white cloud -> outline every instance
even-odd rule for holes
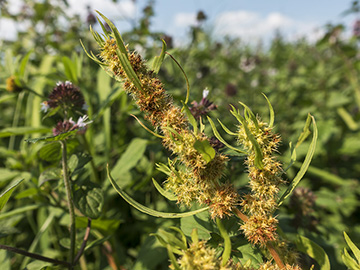
[[[130,0],[126,0],[122,1],[114,2],[111,0],[68,0],[70,7],[70,14],[80,14],[80,16],[84,18],[88,15],[87,7],[89,6],[92,11],[98,10],[107,17],[116,19],[125,18],[134,18],[136,11],[136,7],[134,2]]]
[[[177,27],[182,28],[186,28],[190,26],[194,26],[196,23],[196,13],[177,13],[174,18],[174,26]]]
[[[318,24],[315,22],[298,21],[277,12],[273,12],[263,17],[258,13],[241,10],[236,11],[230,11],[221,13],[215,20],[215,33],[218,35],[227,35],[240,37],[246,41],[253,41],[266,40],[270,39],[277,30],[278,30],[287,38],[291,40],[304,36],[311,40],[315,39],[320,35],[315,33],[316,28]]]

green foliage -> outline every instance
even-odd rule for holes
[[[16,21],[21,16],[28,16],[29,27],[13,41],[3,40],[0,58],[0,100],[1,108],[0,131],[0,244],[15,247],[59,260],[68,260],[71,243],[69,232],[70,220],[63,177],[61,141],[66,141],[69,180],[73,188],[73,200],[75,208],[75,256],[84,241],[88,225],[88,218],[92,219],[90,231],[78,269],[111,269],[112,265],[127,269],[168,269],[169,259],[175,269],[179,269],[179,252],[188,248],[190,243],[204,241],[213,248],[223,264],[230,258],[244,266],[257,268],[270,256],[264,250],[249,244],[239,229],[239,219],[232,217],[216,223],[211,217],[207,207],[179,208],[174,193],[164,188],[165,178],[174,172],[168,168],[184,166],[176,161],[168,161],[169,153],[160,147],[161,131],[150,129],[130,98],[126,96],[120,83],[113,80],[92,60],[98,53],[93,37],[101,42],[103,37],[89,32],[87,23],[65,12],[66,1],[23,1],[31,12],[22,14],[10,14],[5,3],[1,5],[2,16]],[[130,42],[129,48],[138,47],[144,49],[144,58],[153,60],[149,66],[159,77],[189,120],[194,134],[214,135],[228,149],[218,148],[207,141],[196,140],[194,147],[208,165],[219,151],[230,157],[225,175],[220,181],[233,183],[240,195],[248,192],[246,169],[243,165],[246,152],[241,146],[235,147],[238,124],[243,125],[256,153],[256,165],[259,170],[264,167],[258,140],[249,132],[248,121],[258,124],[258,115],[265,118],[271,128],[282,136],[282,143],[278,151],[286,172],[282,176],[289,186],[281,188],[280,208],[273,214],[279,216],[279,229],[283,238],[295,244],[307,262],[311,256],[317,263],[315,269],[341,268],[359,269],[360,195],[359,175],[360,67],[358,59],[358,38],[341,39],[339,35],[343,28],[338,26],[328,26],[325,36],[315,44],[302,40],[287,42],[278,34],[268,47],[246,45],[240,40],[228,37],[217,41],[200,26],[191,28],[191,41],[184,47],[174,47],[163,34],[151,32],[152,2],[130,32],[120,34],[110,20],[99,14],[110,27],[117,43]],[[41,102],[45,101],[57,82],[71,80],[81,91],[88,107],[86,113],[93,122],[84,133],[73,130],[55,136],[50,134],[56,124],[67,117],[60,107],[52,108],[46,113],[41,112]],[[64,269],[64,265],[57,266],[0,249],[0,265],[5,269]],[[200,100],[206,86],[210,91],[209,99],[218,107],[199,122],[192,114],[195,100]],[[124,46],[117,53],[126,73],[140,90],[142,85],[130,64]],[[12,78],[15,91],[9,92],[6,83],[8,78]],[[181,139],[181,133],[169,127],[174,140]],[[43,32],[35,31],[37,23],[47,24]],[[64,18],[69,22],[65,27],[61,22]],[[105,169],[110,167],[112,178]],[[104,22],[100,27],[107,29]]]

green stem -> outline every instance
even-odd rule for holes
[[[222,256],[222,266],[225,266],[230,258],[231,252],[231,242],[230,237],[223,224],[219,218],[216,218],[217,225],[219,229],[220,233],[224,240],[224,250]]]
[[[68,174],[67,153],[67,149],[66,142],[64,141],[60,141],[62,148],[62,159],[63,175],[64,183],[66,191],[68,207],[69,208],[70,220],[70,250],[69,259],[70,265],[69,270],[73,270],[73,264],[75,256],[75,248],[76,234],[75,219],[74,206],[72,198],[72,194],[69,175]]]

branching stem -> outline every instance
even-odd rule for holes
[[[28,251],[5,245],[0,244],[0,249],[6,250],[12,252],[20,254],[34,259],[43,261],[48,262],[54,264],[68,266],[70,269],[71,265],[69,262],[63,261],[58,260],[47,257],[34,253],[28,252]]]

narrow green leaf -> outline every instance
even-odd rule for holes
[[[121,156],[119,160],[116,163],[111,172],[114,177],[118,178],[120,177],[125,173],[129,171],[136,166],[144,154],[148,143],[148,141],[143,139],[138,138],[134,138],[127,147],[125,151]]]
[[[193,128],[194,134],[198,134],[198,124],[195,118],[191,112],[188,107],[184,102],[185,101],[181,101],[183,105],[182,111],[183,110],[185,110],[185,114],[186,114],[189,120],[189,121]]]
[[[66,77],[71,81],[76,83],[78,82],[76,66],[76,63],[72,62],[70,58],[66,56],[63,56],[61,59],[64,66],[64,69]]]
[[[182,242],[183,240],[184,247],[187,247],[187,240],[185,235],[180,228],[174,226],[170,226],[169,228],[179,233],[181,236]]]
[[[353,253],[357,260],[359,265],[360,265],[360,251],[355,244],[351,241],[350,237],[345,233],[347,232],[344,232],[344,237],[346,241],[347,244]]]
[[[101,61],[90,52],[92,54],[90,55],[87,51],[81,40],[80,39],[80,43],[86,55],[92,60],[98,64],[102,67],[104,66],[104,63]]]
[[[175,256],[172,251],[172,247],[169,245],[167,245],[167,249],[169,258],[171,262],[171,263],[175,270],[181,270],[180,266],[178,264]]]
[[[320,270],[330,270],[330,262],[328,257],[322,247],[321,247],[311,240],[303,236],[299,235],[298,236],[296,242],[297,249],[302,252],[308,255],[312,258],[317,261],[320,267]]]
[[[165,52],[167,48],[166,42],[162,39],[161,38],[162,44],[162,50],[159,56],[155,56],[152,66],[153,71],[157,74],[159,71],[164,60],[165,56]]]
[[[244,121],[243,126],[245,130],[247,136],[250,141],[251,142],[255,152],[255,159],[254,164],[258,170],[259,169],[262,170],[264,165],[263,164],[262,159],[263,161],[263,155],[259,144],[254,136],[249,129],[246,121]]]
[[[222,266],[225,266],[229,259],[231,254],[231,249],[232,249],[230,237],[224,226],[219,218],[216,218],[217,225],[221,235],[224,240],[224,250],[222,256]]]
[[[0,195],[0,211],[1,211],[9,199],[15,189],[24,179],[22,179],[17,181],[13,184],[5,191]]]
[[[55,217],[55,215],[54,213],[50,211],[49,214],[49,215],[45,221],[42,225],[40,229],[37,233],[29,248],[28,247],[28,252],[34,253],[39,242],[41,238],[48,229],[53,221]],[[20,269],[24,269],[25,267],[28,263],[30,259],[30,257],[25,257],[23,261],[22,262]]]
[[[186,97],[184,103],[187,104],[189,99],[190,91],[190,86],[188,78],[185,72],[180,64],[172,55],[167,52],[165,53],[170,56],[173,61],[175,62],[182,72],[186,81],[187,88],[187,92]]]
[[[180,239],[172,233],[170,233],[162,229],[158,229],[158,234],[169,244],[173,247],[179,250],[183,249],[181,250],[187,249],[187,244],[183,242],[183,239]]]
[[[306,122],[302,132],[299,137],[296,145],[295,148],[299,147],[306,139],[311,133],[310,128],[310,127],[312,120],[312,116],[309,114],[306,120]]]
[[[163,127],[162,128],[169,131],[174,134],[178,137],[178,139],[182,140],[183,138],[183,136],[179,134],[176,130],[170,127],[165,126]]]
[[[17,98],[17,95],[11,94],[5,95],[3,92],[2,95],[0,98],[0,104],[7,101],[15,98],[16,96]]]
[[[160,194],[166,198],[171,201],[177,201],[177,196],[171,192],[163,189],[157,182],[153,177],[152,180],[155,187],[159,192]]]
[[[215,149],[211,146],[209,141],[207,140],[202,141],[198,140],[196,140],[193,146],[202,156],[204,160],[208,163],[212,160],[213,160],[216,154],[216,153]]]
[[[117,44],[119,49],[120,49],[120,52],[126,55],[127,55],[127,51],[124,45],[124,43],[120,34],[114,24],[106,17],[100,12],[96,10],[96,11],[105,21],[109,26],[113,33]],[[106,32],[105,33],[106,35]],[[126,57],[127,59],[127,56]]]
[[[92,219],[98,219],[101,214],[103,206],[104,200],[102,189],[97,185],[93,183],[87,183],[79,187],[79,189],[74,192],[74,202],[75,206],[79,209],[81,213],[88,217]]]
[[[251,120],[255,125],[258,131],[259,128],[258,121],[256,117],[249,107],[245,104],[241,102],[239,102],[244,108],[246,113],[249,115]]]
[[[162,163],[157,163],[156,166],[158,170],[164,173],[169,176],[171,173],[171,169],[166,165]]]
[[[273,127],[274,123],[274,111],[270,101],[267,96],[263,93],[262,94],[265,98],[266,99],[268,104],[270,117],[269,118],[269,125],[267,125],[271,128]]]
[[[28,205],[23,207],[17,208],[14,210],[0,214],[0,220],[6,219],[13,216],[20,214],[21,214],[37,209],[41,207],[42,206],[37,204],[35,205]]]
[[[315,152],[318,135],[317,125],[316,124],[315,119],[313,116],[309,115],[311,117],[313,125],[313,137],[304,161],[300,168],[300,169],[295,177],[287,189],[281,197],[278,202],[279,207],[282,203],[283,203],[285,199],[289,197],[300,181],[306,172],[309,166],[313,156]],[[308,120],[305,125],[308,126]]]
[[[113,234],[118,228],[119,226],[123,221],[118,219],[93,219],[91,222],[91,229],[96,229],[101,231],[107,235]],[[76,219],[76,228],[86,228],[88,224],[88,218],[83,216],[77,216]]]
[[[130,115],[135,118],[140,125],[147,131],[153,135],[157,137],[162,139],[166,137],[161,135],[160,135],[151,130],[136,117],[135,115],[131,114]]]
[[[224,131],[230,135],[235,136],[239,135],[235,132],[230,131],[219,119],[217,119],[220,124],[224,130]]]
[[[342,254],[341,255],[342,259],[344,263],[349,269],[354,270],[360,270],[360,266],[359,265],[351,256],[348,252],[346,248],[344,248],[344,250]]]
[[[198,229],[197,228],[193,228],[191,234],[191,239],[193,243],[198,243],[199,241]]]
[[[349,113],[342,107],[337,108],[337,110],[338,115],[342,118],[342,119],[348,127],[350,130],[354,131],[358,130],[359,126],[354,120],[350,113]]]
[[[118,56],[120,63],[124,70],[129,80],[137,87],[139,91],[143,91],[141,82],[140,81],[132,67],[127,57],[127,54],[120,52],[119,48],[118,50],[117,48],[116,52]]]
[[[200,213],[209,209],[209,207],[207,207],[193,211],[182,213],[172,213],[160,212],[149,208],[143,205],[142,205],[134,200],[121,189],[113,179],[110,174],[109,169],[108,167],[107,169],[108,173],[108,177],[110,182],[114,188],[123,199],[132,206],[139,211],[152,216],[164,218],[178,218],[190,216]]]
[[[42,127],[10,127],[12,128],[7,128],[0,130],[0,138],[3,137],[7,137],[15,135],[21,135],[37,133],[46,133],[51,132],[51,130],[50,128]]]
[[[32,143],[36,143],[40,141],[49,142],[55,141],[59,141],[67,139],[70,137],[75,135],[78,131],[79,130],[73,130],[71,131],[65,132],[55,136],[50,136],[38,138],[24,140],[27,142]]]
[[[22,80],[26,81],[26,71],[27,71],[26,67],[30,56],[32,52],[32,50],[30,51],[25,55],[21,61],[19,68],[19,72],[18,73],[20,80]]]
[[[208,118],[207,116],[208,121],[209,121],[212,128],[214,134],[217,139],[221,142],[227,147],[235,151],[243,154],[247,154],[247,152],[243,151],[232,146],[225,141],[221,136],[217,130],[215,125],[209,116]]]

